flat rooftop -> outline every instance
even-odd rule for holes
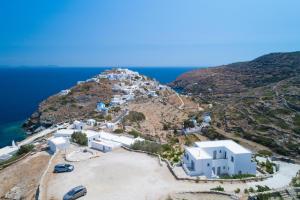
[[[195,144],[196,146],[204,149],[206,148],[223,147],[227,148],[229,150],[233,153],[238,154],[248,153],[252,153],[251,151],[245,148],[232,140],[218,140],[216,141],[211,141],[195,142]]]
[[[186,147],[185,150],[189,152],[194,158],[198,160],[199,159],[212,159],[212,157],[206,152],[202,149],[198,147]]]

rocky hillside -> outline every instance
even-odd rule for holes
[[[47,127],[60,122],[71,121],[75,119],[82,119],[86,117],[92,117],[97,118],[99,114],[95,110],[97,102],[101,101],[108,102],[113,94],[112,90],[112,86],[113,82],[109,81],[106,79],[101,79],[101,82],[87,82],[79,84],[71,88],[69,93],[66,95],[61,95],[57,94],[50,97],[40,103],[38,110],[34,113],[32,115],[23,126],[28,132],[36,131],[37,128],[42,127]]]
[[[193,94],[196,100],[203,103],[213,103],[211,110],[214,120],[214,126],[219,129],[224,130],[227,134],[245,138],[251,140],[269,147],[277,153],[294,157],[300,157],[300,52],[293,52],[291,53],[274,53],[262,56],[249,62],[240,62],[222,66],[196,70],[183,74],[174,81],[170,86],[183,89],[184,92]]]

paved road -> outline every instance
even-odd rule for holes
[[[41,137],[43,137],[50,133],[55,131],[59,129],[57,128],[50,128],[46,129],[42,131],[41,131],[38,133],[32,135],[20,142],[18,142],[19,147],[20,146],[32,143],[35,140]]]

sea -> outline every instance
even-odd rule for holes
[[[32,113],[37,110],[39,103],[48,97],[59,92],[60,91],[71,87],[77,83],[77,81],[85,80],[110,68],[108,67],[55,67],[51,66],[35,67],[16,67],[0,66],[0,144],[0,148],[11,144],[12,141],[20,141],[26,138],[27,135],[21,126],[26,119],[31,116]],[[132,70],[137,71],[141,74],[154,78],[161,83],[165,84],[174,80],[183,73],[197,68],[195,67],[127,67]]]

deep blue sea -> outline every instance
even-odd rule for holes
[[[38,104],[49,96],[54,94],[63,89],[66,89],[74,85],[78,81],[87,79],[109,68],[99,67],[100,68],[92,67],[2,67],[0,69],[0,128],[0,148],[10,144],[12,140],[19,141],[26,137],[26,133],[22,130],[21,125],[37,108]],[[176,79],[176,77],[185,72],[196,68],[190,67],[135,67],[130,69],[137,71],[142,74],[154,78],[162,83],[168,83]]]

